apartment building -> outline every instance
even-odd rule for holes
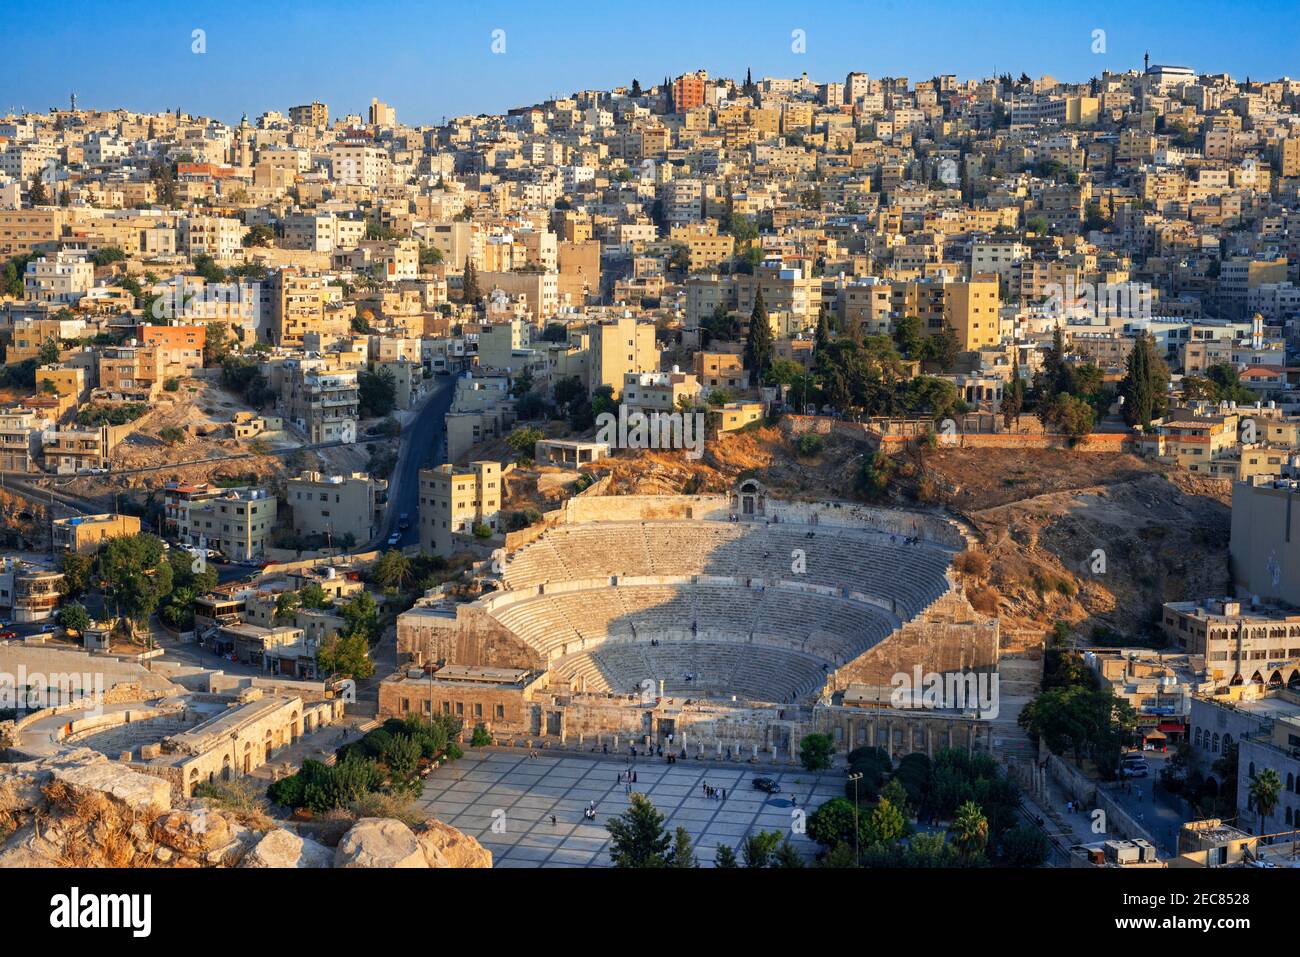
[[[358,376],[356,369],[339,368],[332,359],[321,357],[304,357],[285,360],[280,403],[285,419],[300,431],[313,443],[337,441],[347,443],[356,442],[359,407]]]
[[[15,623],[29,623],[43,621],[53,618],[62,599],[64,576],[62,572],[15,558],[0,558],[0,615]]]
[[[47,416],[33,409],[19,406],[0,410],[0,471],[13,472],[32,472],[37,470],[37,458],[41,445],[41,431],[50,424]]]
[[[87,294],[94,285],[94,267],[92,262],[83,256],[61,250],[52,254],[43,255],[28,263],[23,279],[24,289],[24,298],[28,301],[67,306],[74,305]]]
[[[693,373],[704,393],[716,389],[724,389],[730,393],[747,390],[749,386],[749,372],[743,368],[743,358],[740,354],[706,351],[696,352],[693,358]]]
[[[165,369],[163,351],[154,346],[125,345],[104,350],[100,355],[98,366],[99,391],[110,396],[126,398],[137,398],[147,401],[153,400],[164,385]]]
[[[419,522],[421,546],[440,556],[449,556],[454,552],[457,536],[473,536],[476,527],[485,527],[494,534],[499,530],[503,483],[500,462],[476,461],[465,467],[444,465],[431,469],[422,469],[419,474]]]
[[[659,372],[627,373],[624,378],[620,402],[627,407],[629,414],[637,413],[672,412],[680,410],[684,404],[693,404],[700,394],[701,386],[694,374],[680,372],[675,368],[670,372]]]
[[[590,355],[588,390],[593,391],[602,386],[611,386],[615,398],[619,394],[629,373],[658,372],[660,363],[660,353],[656,340],[655,324],[628,317],[611,320],[590,322],[587,327]]]
[[[55,551],[68,551],[84,554],[94,553],[104,541],[114,538],[134,536],[140,534],[141,526],[139,518],[134,516],[107,513],[55,519],[52,523],[54,545]]]
[[[294,126],[306,126],[322,129],[328,126],[329,120],[328,109],[326,105],[317,101],[308,104],[290,107],[288,112],[290,121]]]
[[[349,539],[356,545],[363,545],[377,537],[382,508],[381,503],[388,483],[362,472],[345,475],[330,475],[318,472],[306,472],[288,480],[286,488],[286,503],[292,511],[294,530],[304,536],[321,536],[337,546]]]
[[[247,229],[240,220],[214,216],[188,216],[181,219],[180,232],[182,247],[191,258],[201,255],[207,255],[219,260],[233,258],[240,252]]]
[[[230,560],[248,560],[263,556],[276,521],[278,501],[266,488],[246,487],[215,490],[181,499],[176,523],[178,539],[181,543],[215,549]]]

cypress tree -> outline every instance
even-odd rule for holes
[[[753,374],[755,383],[761,380],[762,371],[770,365],[773,341],[769,320],[760,288],[756,294],[753,310],[751,314],[744,356],[745,365]]]

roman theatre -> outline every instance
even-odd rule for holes
[[[577,495],[532,527],[508,536],[505,548],[478,566],[479,588],[469,596],[444,588],[430,592],[398,620],[399,671],[380,686],[383,714],[446,712],[462,717],[468,729],[481,724],[499,739],[531,746],[607,749],[672,741],[690,755],[723,753],[791,760],[804,733],[831,732],[840,750],[871,743],[896,752],[952,746],[987,747],[988,725],[965,712],[890,709],[891,678],[900,673],[994,673],[998,658],[998,622],[974,611],[952,576],[953,557],[967,545],[957,524],[942,516],[846,503],[781,501],[753,479],[739,482],[729,494],[690,496]]]

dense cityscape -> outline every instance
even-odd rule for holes
[[[1300,158],[1300,80],[1234,77],[1150,58],[1074,82],[1044,76],[722,76],[700,69],[414,126],[383,100],[296,104],[239,119],[65,105],[0,117],[0,868],[610,868],[1248,870],[1294,868],[1300,816],[1300,550],[1291,513],[1300,485]]]

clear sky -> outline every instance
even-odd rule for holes
[[[945,72],[969,79],[1007,71],[1080,82],[1103,71],[1140,67],[1144,50],[1155,63],[1174,63],[1242,78],[1300,77],[1300,0],[1239,0],[1235,2],[1109,2],[897,0],[803,3],[758,0],[614,2],[471,2],[286,2],[162,3],[136,0],[39,3],[11,9],[0,37],[0,110],[63,107],[74,90],[82,107],[150,111],[179,108],[229,121],[318,99],[328,104],[332,118],[365,110],[372,95],[395,106],[399,121],[420,126],[457,114],[501,111],[581,89],[606,89],[638,79],[644,85],[699,67],[713,75],[796,76],[841,80],[849,70],[922,79]],[[191,52],[195,29],[205,30],[206,53]],[[794,30],[805,31],[805,53],[791,50]],[[493,30],[504,30],[505,52],[493,53]],[[1104,30],[1105,53],[1093,52],[1095,30]]]

